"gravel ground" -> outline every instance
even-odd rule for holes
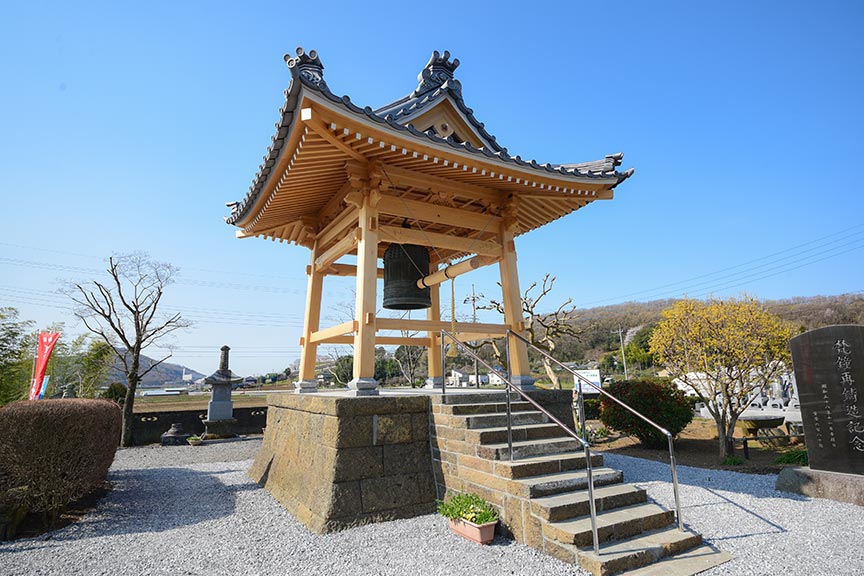
[[[323,536],[312,534],[245,475],[261,439],[246,439],[194,447],[148,447],[119,450],[109,478],[115,487],[85,519],[58,531],[35,538],[0,544],[0,574],[6,575],[280,575],[296,573],[314,575],[469,575],[473,574],[582,575],[586,573],[519,544],[499,538],[490,546],[479,546],[452,535],[443,520],[435,515],[373,525]],[[684,521],[703,534],[709,543],[733,553],[735,560],[709,571],[707,575],[864,575],[864,508],[774,492],[774,477],[679,467]],[[645,487],[652,498],[667,506],[673,504],[668,467],[656,462],[607,454],[607,465],[625,470],[625,479]]]

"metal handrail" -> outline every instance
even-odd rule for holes
[[[485,368],[499,377],[505,384],[547,417],[551,421],[557,425],[567,434],[579,442],[582,446],[585,457],[588,486],[588,496],[590,511],[594,553],[599,555],[599,541],[597,528],[596,507],[594,496],[593,467],[591,461],[591,451],[590,444],[515,385],[511,381],[509,374],[505,376],[481,358],[472,350],[461,342],[452,334],[442,328],[442,369],[446,363],[444,351],[447,336],[460,348],[475,360],[482,364]],[[505,392],[506,402],[508,437],[508,457],[512,463],[513,457],[510,398],[511,392]],[[446,404],[446,370],[442,370],[442,395]]]
[[[584,402],[582,388],[583,381],[593,388],[633,414],[658,430],[666,436],[668,443],[677,521],[679,530],[684,531],[683,522],[681,512],[676,461],[674,451],[672,434],[667,430],[649,419],[592,382],[574,370],[566,366],[543,350],[535,346],[522,335],[508,329],[507,334],[515,337],[546,358],[550,360],[574,376],[574,383],[578,380],[579,390],[578,396],[580,421],[582,433],[586,435]]]

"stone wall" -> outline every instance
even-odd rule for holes
[[[167,431],[173,423],[181,423],[185,431],[191,434],[199,435],[204,433],[204,426],[203,422],[207,416],[207,409],[170,411],[139,413],[133,415],[134,445],[142,445],[160,442],[161,435]],[[266,424],[267,412],[267,407],[247,407],[239,408],[235,407],[232,414],[237,421],[233,428],[234,434],[260,434]]]
[[[417,516],[435,511],[435,493],[429,442],[429,398],[425,396],[390,396],[350,397],[317,393],[270,395],[266,432],[263,443],[249,474],[313,532],[323,533],[368,523]]]

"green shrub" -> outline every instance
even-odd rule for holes
[[[722,464],[726,466],[736,466],[740,465],[744,463],[744,459],[742,457],[735,455],[731,455],[726,457],[726,458],[722,460]]]
[[[584,399],[585,415],[586,420],[595,420],[599,418],[601,409],[601,401],[598,399]]]
[[[497,521],[499,517],[499,513],[494,507],[481,497],[475,494],[469,493],[451,493],[445,501],[437,501],[438,506],[437,509],[438,513],[451,520],[462,519],[479,525]]]
[[[693,411],[689,401],[682,392],[665,380],[655,379],[613,382],[606,388],[610,394],[636,411],[670,432],[674,437],[683,430],[692,421]],[[653,448],[665,448],[668,444],[666,436],[652,426],[604,396],[601,400],[600,420],[608,427],[638,438],[643,445]]]
[[[0,497],[17,493],[19,502],[32,512],[42,512],[50,526],[67,504],[86,495],[103,482],[113,461],[120,437],[122,414],[117,404],[104,400],[82,399],[58,399],[50,400],[14,402],[0,409]]]
[[[774,461],[775,464],[788,464],[804,466],[809,466],[809,461],[808,454],[806,449],[792,449],[777,457]]]
[[[109,385],[108,389],[103,392],[100,397],[105,399],[112,400],[120,404],[124,404],[127,391],[127,387],[121,383],[117,382],[114,382]]]

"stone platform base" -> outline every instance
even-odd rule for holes
[[[425,396],[377,396],[355,397],[322,393],[268,395],[267,431],[249,474],[313,532],[324,533],[373,522],[416,516],[433,512],[435,508],[435,492],[429,443],[429,398]]]
[[[232,418],[233,419],[208,421],[208,420],[202,421],[205,427],[205,431],[201,438],[204,440],[231,438],[236,437],[236,433],[234,431],[237,420]]]
[[[864,506],[864,476],[817,470],[804,467],[784,468],[778,476],[775,486],[776,490],[832,500]]]

